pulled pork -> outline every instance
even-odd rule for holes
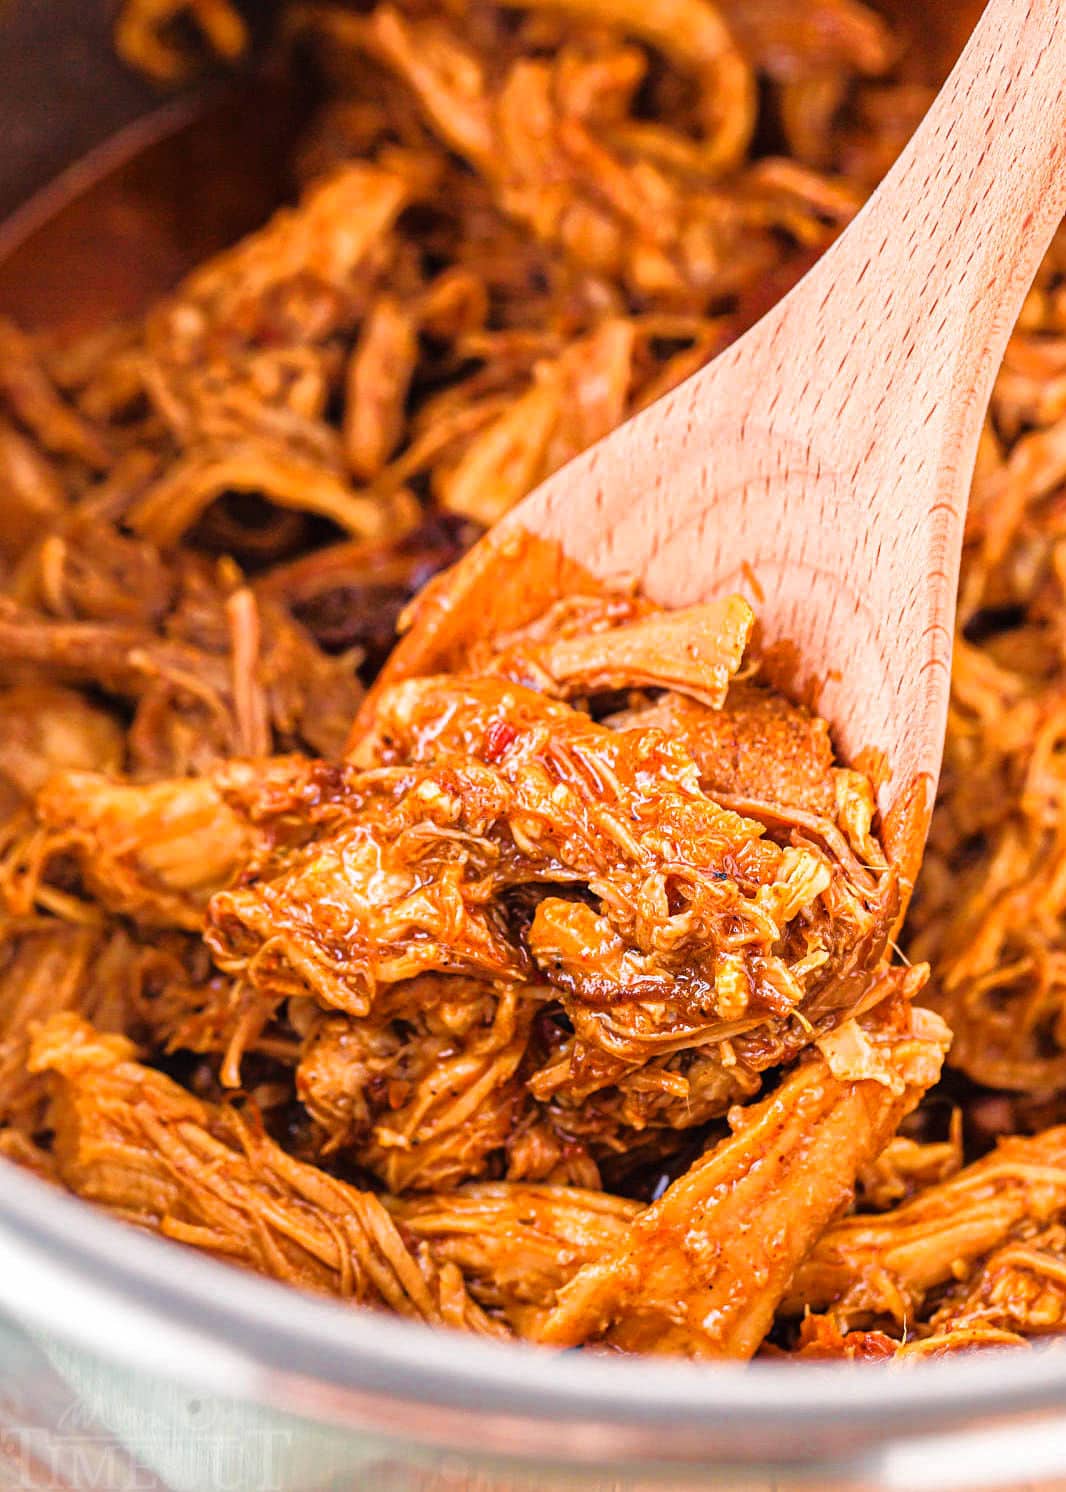
[[[136,1222],[286,1280],[434,1321],[559,1345],[602,1341],[627,1349],[751,1357],[804,1257],[939,1072],[948,1036],[937,1016],[911,1008],[926,973],[887,962],[897,883],[875,836],[873,785],[834,763],[823,724],[772,692],[749,645],[753,618],[739,599],[668,615],[582,576],[580,588],[492,641],[472,635],[454,672],[378,683],[342,760],[296,754],[235,758],[191,776],[141,781],[57,763],[18,811],[7,859],[8,916],[25,922],[11,977],[23,977],[23,947],[50,986],[12,1006],[7,1124],[65,1186]],[[96,963],[122,938],[131,967],[145,964],[144,938],[170,938],[173,952],[136,979],[104,1035]],[[604,1187],[684,1151],[688,1131],[705,1151],[648,1209]],[[738,748],[726,775],[745,811],[720,801],[693,750],[716,730],[750,747],[749,719],[762,721],[758,758]],[[201,1055],[192,1091],[135,1058],[143,1050]],[[777,1089],[755,1103],[769,1071],[799,1059]],[[687,733],[662,728],[668,711],[685,713]],[[33,942],[54,925],[52,962]],[[463,1219],[476,1219],[477,1245],[462,1244]],[[743,1216],[761,1217],[766,1229],[737,1230]],[[717,1139],[728,1110],[734,1138]]]
[[[599,0],[399,0],[364,6],[285,4],[274,49],[311,76],[319,98],[293,157],[294,200],[130,322],[71,339],[0,324],[0,1153],[143,1228],[300,1287],[426,1322],[550,1346],[720,1356],[900,1360],[1035,1338],[1062,1330],[1066,1256],[1064,892],[1062,490],[1066,475],[1065,244],[1053,247],[1010,347],[982,448],[967,538],[948,752],[929,853],[904,936],[914,966],[893,960],[902,895],[881,845],[871,781],[835,756],[827,723],[774,688],[751,610],[734,596],[669,615],[626,589],[606,590],[536,539],[466,550],[539,480],[706,362],[789,289],[859,208],[923,113],[934,78],[861,0],[603,3]],[[248,29],[230,0],[124,0],[116,36],[123,57],[164,84],[248,49]]]

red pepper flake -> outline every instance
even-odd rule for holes
[[[506,722],[496,721],[487,730],[482,754],[485,761],[492,764],[498,761],[517,737],[519,731],[512,725]]]

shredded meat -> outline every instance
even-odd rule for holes
[[[1046,1224],[1066,1208],[1066,1129],[1057,1126],[1035,1137],[1004,1139],[994,1152],[948,1179],[920,1191],[913,1199],[877,1217],[858,1214],[842,1219],[822,1235],[797,1273],[784,1309],[793,1312],[831,1307],[837,1320],[858,1323],[885,1316],[901,1325],[918,1317],[929,1292],[957,1277],[962,1267],[980,1260],[1002,1245],[1025,1220]]]
[[[296,1092],[323,1131],[323,1153],[355,1145],[361,1164],[376,1174],[390,1191],[443,1189],[480,1174],[509,1137],[525,1099],[518,1071],[525,1058],[536,1003],[514,985],[500,990],[467,979],[426,976],[394,985],[372,1021],[338,1016],[316,1017],[296,1075]]]
[[[122,1030],[132,1020],[132,1002],[126,997],[133,963],[127,941],[117,932],[109,939],[94,928],[44,919],[9,920],[4,926],[0,972],[0,1024],[4,1033],[0,1046],[0,1100],[6,1125],[30,1142],[45,1131],[44,1094],[42,1080],[26,1070],[30,1036],[36,1023],[56,1012],[74,1010],[91,1016],[104,1029]]]
[[[412,1236],[427,1243],[435,1258],[459,1266],[473,1296],[488,1309],[501,1310],[522,1336],[532,1334],[542,1313],[554,1304],[557,1291],[583,1267],[624,1242],[629,1227],[641,1211],[639,1203],[600,1191],[584,1191],[577,1187],[511,1183],[473,1183],[446,1194],[393,1201],[389,1207]]]
[[[900,1362],[998,1346],[1024,1346],[1031,1340],[1066,1331],[1066,1230],[1057,1218],[1063,1216],[1062,1130],[1048,1132],[1037,1140],[1005,1140],[996,1155],[963,1171],[953,1183],[939,1183],[885,1219],[886,1233],[881,1239],[861,1228],[862,1218],[849,1218],[827,1231],[794,1281],[795,1290],[815,1289],[814,1300],[823,1305],[829,1269],[840,1266],[842,1291],[823,1314],[805,1315],[789,1355],[804,1358],[891,1358]],[[796,1309],[799,1300],[785,1302],[786,1311]]]
[[[1066,1330],[1066,1231],[1060,1223],[1041,1230],[1030,1223],[1019,1228],[1011,1241],[991,1254],[972,1278],[950,1294],[929,1321],[932,1337],[923,1344],[928,1347],[939,1339],[976,1330],[1012,1333],[1020,1340]]]
[[[538,1340],[563,1347],[598,1338],[628,1351],[673,1352],[698,1357],[750,1357],[756,1351],[797,1268],[829,1220],[851,1200],[856,1171],[881,1150],[903,1116],[937,1080],[949,1035],[931,1013],[916,1011],[869,1034],[854,1028],[869,1058],[853,1077],[849,1050],[836,1040],[800,1064],[772,1097],[737,1113],[732,1136],[706,1155],[635,1220],[619,1247],[584,1267],[559,1293],[556,1305],[538,1331]]]
[[[223,1255],[271,1277],[432,1322],[446,1322],[491,1335],[503,1335],[468,1298],[456,1269],[439,1270],[428,1257],[412,1255],[378,1199],[291,1159],[263,1133],[254,1112],[205,1104],[169,1079],[135,1061],[135,1048],[126,1038],[102,1036],[76,1015],[55,1015],[33,1037],[29,1071],[51,1075],[56,1162],[61,1179],[73,1189],[139,1225]]]
[[[209,1102],[134,1061],[134,1046],[96,1033],[86,971],[72,964],[65,1009],[16,1049],[36,1084],[37,1125],[9,1122],[30,1146],[41,1126],[41,1075],[51,1083],[52,1163],[64,1185],[142,1224],[284,1278],[478,1330],[513,1331],[558,1345],[602,1337],[628,1349],[752,1355],[803,1255],[939,1070],[944,1040],[937,1018],[910,1011],[925,974],[885,963],[896,884],[874,836],[871,784],[828,763],[825,773],[863,786],[835,796],[833,820],[799,809],[809,772],[790,787],[794,731],[761,738],[780,787],[764,819],[747,817],[712,797],[686,746],[643,717],[599,723],[586,698],[564,699],[577,619],[595,620],[595,644],[571,676],[608,692],[633,669],[635,689],[680,688],[708,718],[725,708],[750,635],[750,617],[739,601],[666,617],[644,602],[580,588],[489,648],[477,669],[381,686],[345,763],[286,756],[231,759],[196,777],[124,782],[104,772],[57,769],[37,788],[7,855],[11,913],[57,904],[207,946],[219,970],[171,968],[117,1025],[157,1045],[213,1055],[215,1090],[241,1085],[244,1062],[272,1060],[307,1117],[299,1148],[319,1166],[288,1156],[233,1103]],[[600,1213],[625,1259],[661,1216],[702,1209],[708,1258],[756,1204],[762,1144],[797,1174],[813,1165],[825,1185],[796,1198],[791,1249],[776,1248],[742,1323],[717,1335],[663,1322],[666,1290],[706,1308],[692,1265],[668,1246],[654,1270],[619,1264],[620,1293],[598,1326],[569,1319],[595,1265],[587,1239]],[[794,1059],[815,1039],[820,1047],[761,1106],[733,1111],[737,1138],[711,1149],[648,1210],[602,1191],[602,1165],[641,1151],[641,1135],[697,1127],[756,1094],[767,1066]],[[496,1199],[496,1242],[464,1254],[443,1222],[425,1236],[416,1267],[406,1245],[387,1286],[371,1244],[387,1215],[378,1199],[333,1181],[319,1168],[337,1157],[379,1180],[398,1219],[438,1216],[452,1190],[483,1176],[508,1178],[460,1195]],[[491,1259],[532,1225],[542,1257],[545,1226],[525,1221],[530,1197],[558,1198],[565,1185],[596,1189],[602,1204],[549,1210],[557,1258],[527,1287]],[[328,1224],[304,1215],[322,1197],[329,1216],[350,1205],[358,1217],[350,1244],[372,1284],[354,1275]],[[247,1245],[230,1236],[262,1209],[290,1218]],[[437,1198],[435,1214],[410,1201],[421,1192]],[[651,1293],[646,1303],[630,1290],[638,1273]],[[276,1227],[298,1250],[270,1241]],[[197,1174],[213,1155],[209,1185]]]
[[[668,614],[630,588],[605,588],[533,535],[470,546],[541,479],[708,361],[784,295],[861,207],[925,111],[934,79],[863,0],[455,0],[291,1],[281,7],[272,60],[298,66],[316,98],[291,160],[292,200],[128,322],[71,339],[0,324],[0,1153],[141,1227],[284,1281],[432,1323],[562,1348],[891,1361],[1026,1341],[1061,1331],[1066,1260],[1066,1055],[1063,484],[1066,479],[1066,238],[1052,247],[1008,351],[981,449],[966,539],[948,748],[928,856],[904,932],[897,873],[885,858],[870,776],[836,757],[828,724],[783,691],[749,606],[732,596]],[[248,51],[248,29],[230,0],[122,0],[115,39],[125,61],[165,85]]]
[[[518,980],[534,973],[556,987],[578,1036],[609,1054],[629,1058],[746,1033],[768,1018],[850,1006],[884,947],[893,906],[892,883],[859,871],[858,882],[819,845],[775,844],[758,821],[724,810],[700,790],[696,765],[678,744],[655,729],[608,730],[578,711],[502,681],[463,677],[401,684],[378,700],[376,734],[358,748],[362,766],[338,775],[336,792],[312,810],[324,826],[302,849],[269,860],[255,879],[213,898],[207,936],[222,966],[271,992],[309,994],[358,1016],[371,1011],[378,986],[431,971]],[[516,942],[501,911],[500,899],[523,888],[554,891],[539,896],[524,943]]]

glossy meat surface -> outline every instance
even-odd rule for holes
[[[622,1245],[586,1267],[563,1289],[537,1338],[562,1347],[597,1339],[627,1351],[683,1353],[695,1357],[750,1357],[755,1353],[798,1266],[829,1221],[851,1201],[857,1170],[880,1152],[902,1118],[937,1080],[948,1041],[948,1031],[934,1015],[905,1007],[896,1021],[890,1015],[884,1030],[845,1026],[798,1066],[772,1096],[736,1114],[733,1134],[709,1152],[634,1222]]]
[[[71,338],[0,323],[0,1154],[146,1228],[275,1278],[436,1324],[594,1350],[892,1362],[1056,1335],[1062,1314],[1064,1065],[1062,699],[1066,249],[1054,245],[1011,342],[980,455],[967,535],[946,768],[926,866],[905,932],[863,764],[841,762],[789,659],[761,656],[757,613],[735,596],[667,615],[629,588],[603,590],[555,548],[528,536],[463,555],[537,481],[705,363],[782,296],[855,214],[922,115],[931,95],[923,52],[860,0],[676,0],[284,5],[270,65],[298,67],[310,112],[284,172],[292,197],[130,321]],[[115,36],[122,56],[162,84],[243,54],[250,36],[231,0],[123,0]],[[952,1075],[936,1083],[945,1040],[926,999],[953,1028]]]
[[[777,846],[759,823],[723,809],[701,791],[694,762],[674,741],[655,730],[607,731],[576,711],[508,683],[466,677],[401,684],[379,701],[377,736],[360,744],[360,759],[379,764],[348,773],[319,811],[325,829],[300,850],[270,861],[253,883],[214,898],[208,936],[223,966],[271,989],[312,995],[357,1015],[370,1010],[377,986],[428,971],[516,979],[533,972],[557,988],[578,1035],[609,1054],[630,1057],[737,1034],[798,1008],[830,1009],[854,972],[875,963],[885,942],[891,895],[865,874],[858,885],[818,846]],[[509,936],[497,904],[510,893],[537,888],[538,898],[523,946]]]

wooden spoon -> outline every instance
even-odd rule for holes
[[[862,213],[791,294],[712,364],[559,471],[507,516],[422,607],[386,672],[384,682],[439,666],[480,628],[516,624],[534,614],[560,580],[559,564],[575,562],[601,577],[636,576],[652,599],[676,608],[736,590],[749,595],[769,643],[787,642],[819,685],[818,708],[831,722],[844,759],[854,760],[865,747],[881,753],[890,775],[880,791],[886,840],[907,878],[917,871],[943,750],[963,522],[980,432],[1005,344],[1066,204],[1066,9],[1061,0],[991,0],[963,55],[906,151]]]

